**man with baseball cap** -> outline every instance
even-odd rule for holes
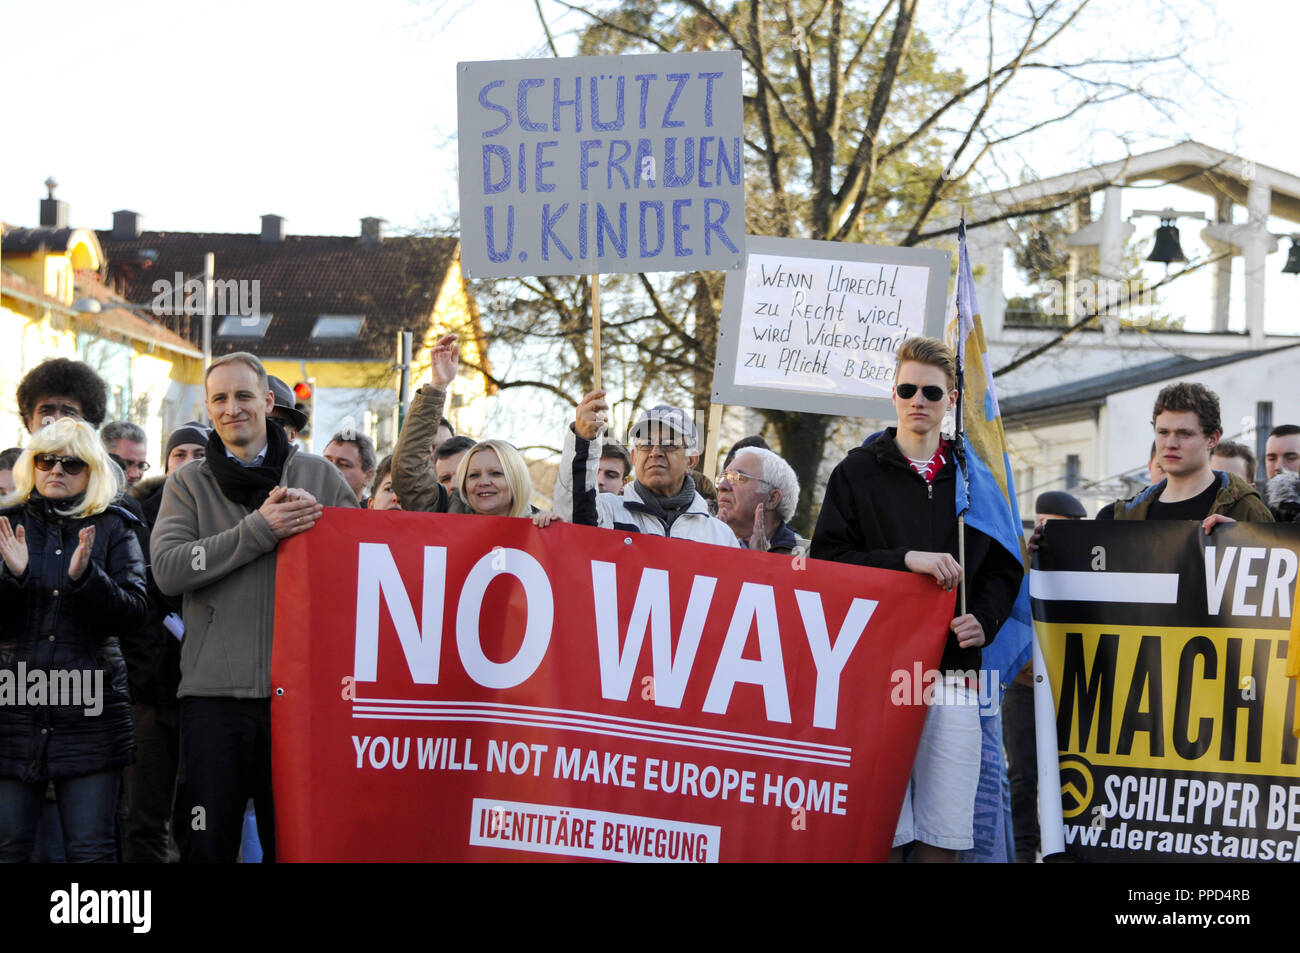
[[[574,422],[568,429],[554,494],[554,510],[570,522],[735,547],[740,545],[729,526],[711,515],[704,499],[697,492],[689,473],[698,459],[698,432],[688,413],[680,408],[661,404],[643,411],[628,433],[634,478],[619,494],[598,492],[597,483],[609,407],[603,390],[588,393],[578,406]]]

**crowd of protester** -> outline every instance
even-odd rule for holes
[[[188,422],[172,431],[162,449],[163,473],[150,475],[146,431],[128,421],[105,422],[108,387],[88,365],[63,358],[47,360],[23,378],[16,397],[31,440],[0,454],[0,592],[7,620],[0,636],[0,670],[83,670],[103,681],[102,708],[93,719],[72,704],[0,707],[0,859],[137,862],[275,860],[270,745],[270,661],[275,596],[277,544],[311,529],[327,506],[529,518],[540,528],[559,521],[927,575],[946,590],[966,582],[967,607],[955,613],[941,664],[950,682],[927,716],[894,839],[894,859],[947,861],[972,845],[981,737],[975,689],[958,674],[980,669],[981,651],[1008,617],[1025,571],[1019,557],[974,528],[965,527],[965,564],[959,564],[954,448],[941,426],[957,399],[955,360],[946,345],[928,338],[909,339],[898,349],[893,394],[897,422],[850,451],[831,473],[810,540],[792,526],[801,490],[795,470],[758,435],[739,440],[727,455],[715,486],[699,469],[700,436],[687,409],[661,404],[640,412],[621,445],[610,431],[608,395],[599,390],[583,395],[565,432],[551,510],[538,510],[526,460],[508,441],[458,435],[443,413],[459,362],[458,341],[449,334],[432,347],[430,379],[415,392],[392,454],[379,461],[371,438],[347,429],[331,436],[319,457],[300,450],[297,437],[309,423],[286,384],[243,351],[215,359],[203,377],[208,423]],[[1197,383],[1178,383],[1162,389],[1153,408],[1149,487],[1098,512],[1097,519],[1195,519],[1209,532],[1222,522],[1292,520],[1300,513],[1300,426],[1281,425],[1267,437],[1263,494],[1254,484],[1256,459],[1249,447],[1223,440],[1216,395]],[[1032,682],[1027,668],[1010,684],[1002,706],[1017,855],[1033,861],[1037,847]],[[1087,518],[1083,506],[1067,492],[1040,494],[1030,551],[1044,545],[1046,520]]]

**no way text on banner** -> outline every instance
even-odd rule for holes
[[[285,541],[279,554],[279,577],[298,581],[277,598],[273,667],[273,754],[279,857],[289,860],[556,860],[574,858],[663,861],[881,860],[887,857],[926,709],[891,701],[892,673],[936,667],[946,636],[954,598],[918,575],[728,550],[724,572],[715,546],[564,524],[538,530],[526,519],[330,510],[310,534]]]

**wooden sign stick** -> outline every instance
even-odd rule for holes
[[[593,351],[592,355],[593,369],[593,384],[595,390],[602,390],[601,338],[599,286],[599,274],[594,272],[591,276],[591,305],[593,332]]]

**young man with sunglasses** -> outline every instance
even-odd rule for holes
[[[812,543],[812,557],[931,576],[943,589],[952,589],[960,579],[956,501],[957,472],[950,443],[941,435],[941,423],[957,400],[955,357],[942,342],[928,338],[908,338],[898,347],[893,399],[898,425],[870,437],[843,460],[831,474]],[[1011,611],[1024,572],[1020,560],[982,532],[966,526],[965,541],[968,612],[952,619],[939,667],[945,678],[942,690],[929,709],[894,838],[891,859],[900,860],[909,844],[917,861],[956,861],[957,851],[973,847],[974,803],[979,776],[981,747],[977,686],[970,683],[970,675],[981,668],[981,647],[991,641]]]
[[[598,492],[598,474],[609,407],[603,390],[588,393],[578,406],[574,423],[568,429],[554,493],[554,509],[563,519],[576,523],[736,547],[740,544],[727,524],[712,516],[689,475],[698,457],[697,430],[687,413],[680,408],[663,405],[644,410],[628,433],[634,479],[619,494]]]

